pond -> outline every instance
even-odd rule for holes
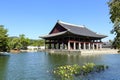
[[[61,80],[57,78],[56,77],[56,76],[50,72],[55,68],[55,67],[68,64],[73,65],[71,64],[76,64],[83,65],[85,63],[92,62],[96,64],[104,64],[109,66],[110,67],[106,70],[102,72],[98,73],[90,74],[86,76],[82,77],[79,76],[74,79],[77,80],[120,80],[120,55],[118,54],[113,54],[95,55],[84,56],[78,55],[66,55],[50,54],[42,52],[32,52],[28,53],[12,54],[9,56],[0,56],[0,80]]]

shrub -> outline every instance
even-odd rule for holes
[[[102,65],[96,65],[93,63],[86,63],[82,66],[81,66],[77,64],[71,65],[67,65],[58,67],[53,70],[53,73],[58,76],[63,80],[73,80],[74,78],[74,76],[82,75],[86,75],[91,72],[96,72],[105,71],[103,70],[108,69],[108,66]]]

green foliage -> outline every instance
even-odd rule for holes
[[[7,50],[16,49],[18,50],[23,49],[27,49],[27,46],[31,45],[36,46],[43,46],[44,44],[44,40],[31,40],[28,38],[26,38],[24,34],[19,35],[19,37],[16,37],[8,38],[8,33],[7,35],[8,30],[3,27],[5,26],[1,25],[0,26],[0,52],[9,51]]]
[[[19,50],[22,49],[27,49],[27,46],[43,46],[44,44],[44,40],[31,40],[28,38],[26,38],[24,34],[20,34],[22,35],[19,35],[19,37],[13,37],[9,38],[8,42],[9,48],[10,50],[15,49]]]
[[[23,49],[27,49],[28,44],[29,46],[30,40],[27,38],[26,38],[24,34],[20,35],[18,36],[20,37],[10,38],[9,39],[9,48],[12,49],[17,49],[18,50]]]
[[[94,70],[94,68],[95,64],[93,63],[86,63],[82,66],[83,74],[86,75]]]
[[[30,43],[31,46],[44,46],[44,40],[31,40]]]
[[[120,0],[110,0],[108,3],[109,9],[110,7],[110,13],[109,11],[110,15],[110,18],[112,22],[114,25],[113,29],[112,29],[111,33],[116,35],[114,40],[113,43],[113,47],[116,48],[120,49]]]
[[[22,44],[20,42],[19,38],[11,38],[13,39],[9,38],[9,45],[8,43],[10,50],[15,49],[20,50],[22,46]]]
[[[8,36],[7,31],[8,33],[7,29],[5,29],[3,25],[0,25],[0,52],[2,52],[7,51],[8,47],[7,43],[8,45],[7,41],[8,43]]]
[[[78,65],[79,64],[69,65],[61,66],[54,69],[53,73],[59,77],[63,80],[74,80],[74,77],[77,76],[82,75],[83,76],[89,74],[87,73],[96,72],[105,71],[103,70],[108,69],[108,66],[102,65],[96,65],[93,63],[87,63],[82,66]]]
[[[76,75],[80,73],[81,68],[82,67],[76,64],[74,65],[67,65],[58,67],[54,70],[54,74],[55,74],[61,77],[62,80],[66,79],[64,80],[69,79],[67,80],[72,79],[73,79],[73,74],[77,74]]]
[[[27,49],[28,44],[29,46],[30,40],[31,39],[25,38],[25,35],[24,34],[20,34],[22,35],[19,35],[19,39],[21,44],[21,49]]]
[[[108,2],[108,6],[110,7],[110,16],[111,14],[110,18],[112,22],[113,23],[120,22],[120,14],[119,16],[120,12],[120,0],[111,0]]]

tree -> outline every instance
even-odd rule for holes
[[[20,34],[22,35],[19,35],[19,39],[22,46],[20,47],[23,49],[27,49],[28,44],[29,46],[30,40],[31,39],[25,38],[25,35],[24,34]]]
[[[3,27],[5,26],[1,25],[0,26],[0,52],[3,52],[8,50],[8,33],[7,35],[8,30]]]
[[[31,46],[38,46],[39,47],[40,46],[44,46],[44,40],[40,39],[41,40],[31,40],[30,43]]]
[[[26,39],[24,34],[20,34],[22,35],[19,35],[19,37],[13,37],[9,38],[9,46],[10,50],[15,49],[19,50],[22,49],[27,49],[28,44],[29,46],[30,41],[27,37]]]
[[[109,9],[110,7],[110,11],[109,14],[110,12],[110,17],[111,21],[114,25],[112,30],[111,33],[115,35],[115,37],[112,45],[113,45],[114,48],[120,49],[120,0],[110,0],[108,3]]]
[[[10,50],[15,49],[20,50],[22,46],[18,37],[13,37],[15,38],[9,38],[9,42],[8,40],[9,44],[8,43],[9,47]]]

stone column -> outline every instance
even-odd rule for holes
[[[52,49],[54,49],[54,42],[52,45]]]
[[[94,49],[94,42],[92,45],[93,51]]]
[[[58,43],[56,43],[56,49],[58,49]]]
[[[74,50],[76,50],[76,42],[74,42]]]
[[[70,50],[70,42],[68,40],[68,50]]]
[[[64,43],[62,43],[62,49],[64,49]]]
[[[102,43],[99,44],[100,48],[101,50],[102,48]]]
[[[84,51],[86,48],[86,43],[84,41]]]
[[[81,43],[79,41],[79,50],[81,50]]]
[[[60,43],[58,43],[58,49],[60,49]]]
[[[88,48],[90,51],[90,43],[88,43]]]

